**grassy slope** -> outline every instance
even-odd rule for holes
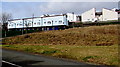
[[[118,40],[118,30],[117,25],[110,25],[108,26],[99,26],[101,27],[97,26],[90,27],[78,28],[73,28],[65,30],[57,31],[52,31],[40,32],[29,34],[24,35],[20,36],[13,37],[11,38],[7,38],[4,40],[2,41],[5,42],[7,44],[34,44],[38,45],[36,44],[46,45],[50,44],[51,45],[61,45],[59,44],[66,45],[110,45],[117,44]]]
[[[113,65],[117,65],[118,63],[118,35],[120,35],[120,33],[118,33],[119,29],[118,30],[118,25],[110,25],[106,26],[96,26],[80,28],[73,28],[65,30],[57,31],[52,31],[40,32],[29,34],[24,35],[20,36],[17,36],[4,39],[3,41],[6,45],[2,47],[5,48],[10,48],[18,50],[26,51],[35,53],[42,54],[59,57],[66,58],[74,59],[85,62],[89,62],[99,64]],[[109,46],[104,46],[107,45]],[[99,46],[96,46],[97,45]]]

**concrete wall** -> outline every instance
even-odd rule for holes
[[[114,11],[102,8],[104,9],[102,9],[103,17],[103,21],[116,20],[118,20],[118,13]]]
[[[82,22],[89,22],[90,20],[90,22],[94,21],[95,17],[95,10],[96,12],[95,8],[92,8],[92,9],[81,14],[82,20]]]

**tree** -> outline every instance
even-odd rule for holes
[[[6,31],[5,32],[5,38],[6,36],[7,26],[8,22],[7,21],[12,18],[12,14],[11,14],[4,12],[1,14],[0,15],[0,19],[2,26],[2,30]]]
[[[12,18],[12,14],[4,12],[5,13],[2,13],[0,17],[1,17],[1,21],[4,25],[5,22],[6,24],[8,20]]]

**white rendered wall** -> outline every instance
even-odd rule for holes
[[[106,9],[103,8],[102,13],[103,11],[103,21],[116,20],[118,20],[118,13],[114,11]]]
[[[34,18],[33,21],[33,27],[41,27],[42,23],[42,22],[41,18]]]
[[[12,22],[16,24],[15,28],[23,28],[23,20],[13,20]]]
[[[32,27],[32,25],[33,19],[31,18],[29,19],[24,19],[24,28],[28,27]]]
[[[90,22],[94,21],[95,17],[95,12],[96,12],[95,8],[92,8],[92,9],[83,13],[82,12],[81,18],[82,16],[82,22],[89,22],[90,20]]]
[[[9,29],[16,28],[16,24],[10,21],[8,21],[7,29],[8,28]]]
[[[77,16],[76,15],[71,13],[67,13],[67,19],[69,22],[76,21],[77,21]]]
[[[42,19],[43,23],[42,22],[42,26],[54,26],[63,25],[67,25],[68,24],[66,20],[66,17],[64,16],[55,16],[53,17],[46,17]],[[51,22],[51,24],[47,23],[50,22]]]
[[[68,22],[66,16],[53,16],[49,17],[44,17],[40,18],[42,17],[38,18],[27,18],[18,20],[14,20],[8,23],[8,29],[17,28],[21,28],[34,27],[40,27],[49,26],[53,26],[66,25],[68,26]],[[49,22],[50,22],[50,23],[49,24]],[[27,24],[27,25],[26,26],[26,24]]]

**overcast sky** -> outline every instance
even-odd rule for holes
[[[31,17],[34,13],[34,16],[41,16],[43,14],[58,14],[65,13],[74,12],[74,13],[79,15],[84,12],[92,8],[96,8],[97,11],[101,11],[102,8],[112,9],[113,8],[118,8],[118,2],[61,2],[63,1],[59,2],[55,2],[52,0],[54,2],[9,2],[5,1],[7,2],[2,2],[2,12],[4,12],[11,13],[14,19],[18,18]]]

